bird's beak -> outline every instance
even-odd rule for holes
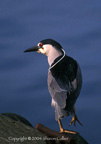
[[[38,46],[34,46],[31,48],[29,48],[23,52],[30,52],[37,51],[41,48]]]

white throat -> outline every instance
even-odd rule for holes
[[[63,56],[55,63],[51,66],[50,65],[49,70],[56,66],[65,56],[65,52],[62,48],[63,54]]]
[[[53,68],[56,64],[60,62],[65,56],[65,51],[62,49],[63,52],[59,51],[51,45],[50,44],[44,45],[42,50],[41,48],[39,52],[43,53],[44,54],[48,57],[48,61],[50,68],[49,69]],[[60,55],[64,55],[53,65],[52,64],[57,57],[62,56]],[[52,66],[51,67],[51,65],[52,65]]]
[[[50,51],[48,55],[48,62],[50,67],[51,65],[54,61],[55,59],[61,55],[63,54],[55,49],[51,51]]]

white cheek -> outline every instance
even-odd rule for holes
[[[41,53],[48,56],[49,51],[52,49],[52,46],[48,44],[47,45],[43,45],[43,48],[40,48],[38,51],[38,53]]]
[[[43,46],[44,50],[44,54],[47,55],[48,55],[50,49],[50,45],[45,45]]]
[[[38,53],[46,54],[45,53],[45,49],[43,48],[44,49],[40,48],[38,51]]]
[[[47,48],[44,46],[43,46],[45,54],[46,52],[47,54]]]

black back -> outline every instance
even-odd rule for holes
[[[68,56],[65,56],[58,64],[51,69],[50,69],[53,76],[56,80],[60,86],[61,88],[66,87],[66,84],[68,86],[70,82],[71,82],[76,78],[77,72],[77,62],[72,58]],[[60,56],[59,57],[55,59],[54,63],[52,65],[58,61],[58,60],[64,55]]]

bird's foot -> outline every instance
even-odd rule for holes
[[[71,121],[69,125],[70,126],[71,126],[73,122],[75,127],[76,125],[76,120],[82,127],[83,125],[79,120],[76,115],[77,114],[74,114]]]
[[[67,130],[62,129],[61,128],[60,133],[65,133],[76,134],[76,132]]]

